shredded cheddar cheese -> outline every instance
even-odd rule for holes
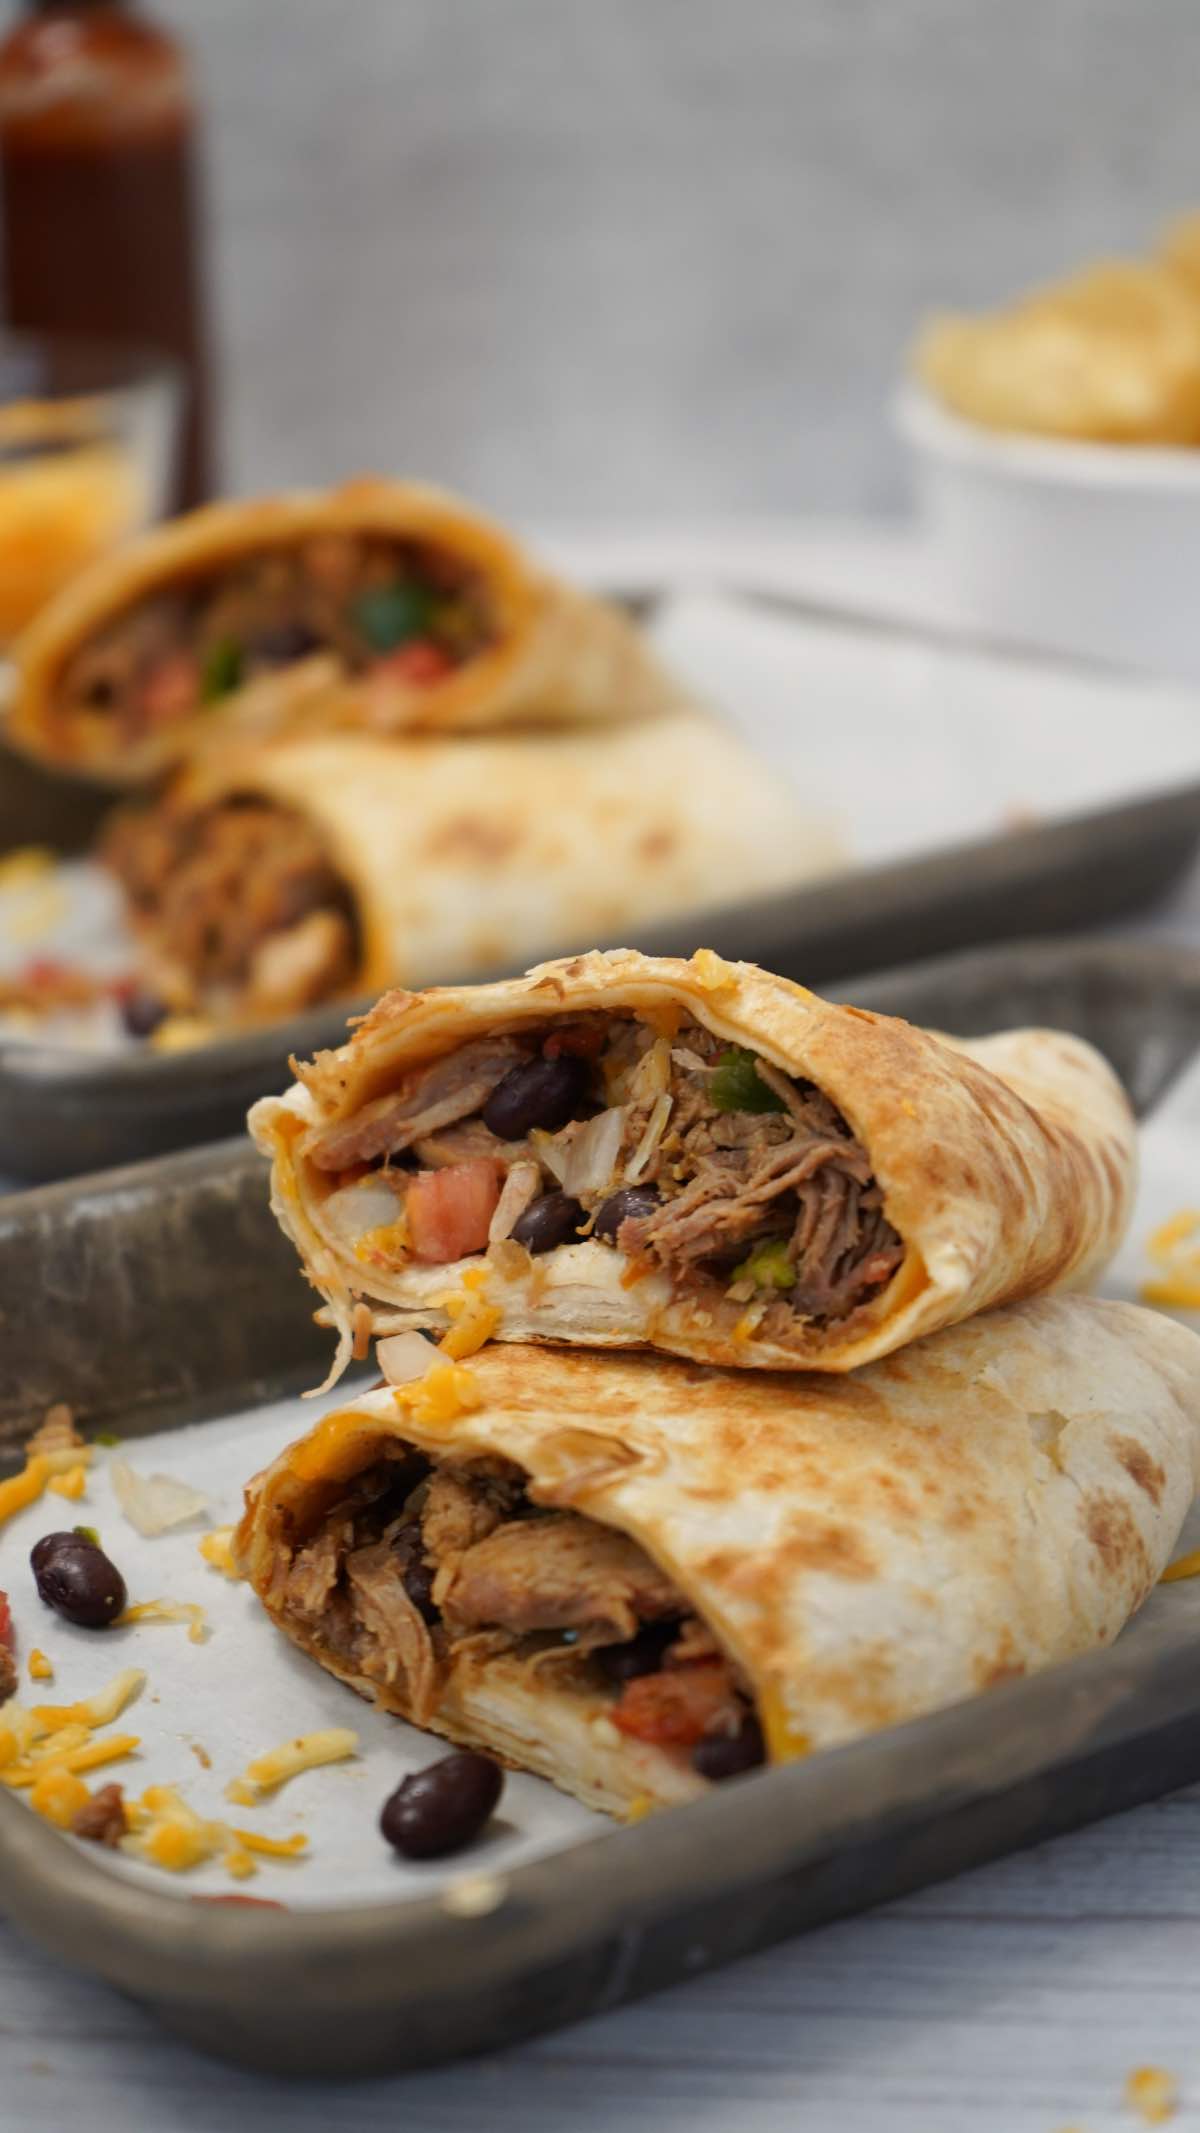
[[[355,1246],[355,1258],[361,1262],[388,1265],[398,1262],[406,1256],[410,1245],[410,1235],[406,1215],[402,1213],[393,1223],[378,1226],[363,1233]]]
[[[650,1795],[640,1792],[631,1799],[625,1811],[624,1818],[627,1824],[635,1824],[647,1818],[654,1810],[655,1803]]]
[[[462,1292],[450,1294],[439,1300],[453,1323],[437,1345],[437,1352],[453,1361],[460,1361],[477,1352],[492,1338],[501,1321],[502,1313],[498,1307],[486,1303],[481,1292],[481,1276],[486,1280],[486,1270],[471,1269],[465,1277]]]
[[[1124,2099],[1129,2108],[1137,2112],[1148,2125],[1164,2124],[1175,2112],[1178,2102],[1178,2085],[1173,2075],[1163,2068],[1146,2066],[1132,2070],[1125,2083]]]
[[[69,1829],[81,1808],[86,1805],[90,1797],[87,1786],[74,1774],[57,1766],[52,1766],[40,1772],[30,1788],[30,1804],[36,1812],[59,1828]]]
[[[433,1427],[453,1421],[460,1415],[477,1410],[483,1403],[483,1395],[473,1374],[464,1364],[453,1361],[432,1364],[424,1378],[394,1389],[393,1397],[401,1411],[407,1411],[418,1425]]]
[[[0,1484],[0,1524],[39,1500],[53,1477],[90,1462],[90,1447],[69,1446],[38,1452],[28,1458],[21,1472]]]
[[[202,1643],[208,1635],[207,1615],[204,1608],[197,1603],[176,1602],[161,1598],[129,1606],[114,1620],[113,1627],[130,1626],[139,1622],[152,1621],[174,1623],[187,1622],[189,1642]]]
[[[1175,1560],[1163,1572],[1160,1582],[1174,1582],[1189,1579],[1200,1575],[1200,1550],[1195,1550]]]
[[[173,1786],[152,1786],[127,1807],[129,1831],[120,1848],[172,1873],[184,1873],[217,1857],[233,1879],[245,1879],[257,1873],[255,1855],[287,1860],[303,1855],[308,1839],[300,1833],[286,1839],[273,1839],[200,1816]]]
[[[234,1558],[232,1548],[234,1527],[215,1528],[198,1541],[198,1551],[205,1562],[212,1568],[231,1580],[240,1581],[243,1575]]]
[[[210,1041],[213,1034],[213,1024],[199,1017],[179,1014],[170,1016],[157,1026],[146,1041],[152,1050],[164,1053],[174,1053],[193,1048]]]
[[[1164,1222],[1147,1240],[1146,1252],[1152,1263],[1162,1270],[1160,1278],[1152,1278],[1139,1286],[1141,1301],[1169,1309],[1200,1310],[1200,1243],[1196,1242],[1200,1227],[1200,1211],[1184,1208]]]
[[[37,1681],[51,1681],[54,1677],[53,1666],[47,1657],[37,1647],[30,1651],[27,1663],[27,1668],[30,1679]]]
[[[240,1778],[233,1779],[226,1787],[226,1797],[236,1804],[253,1805],[264,1795],[274,1791],[298,1774],[352,1757],[358,1752],[358,1735],[350,1729],[330,1728],[299,1737],[254,1759]]]
[[[85,1495],[87,1472],[83,1463],[77,1463],[60,1474],[51,1476],[47,1484],[48,1490],[70,1501],[78,1501]]]
[[[10,1764],[0,1769],[0,1782],[14,1790],[32,1786],[44,1768],[77,1772],[98,1767],[132,1754],[140,1745],[140,1738],[131,1734],[120,1734],[103,1739],[88,1741],[50,1755]]]
[[[800,1759],[810,1753],[812,1744],[808,1736],[793,1722],[779,1689],[766,1689],[760,1698],[760,1713],[769,1761],[773,1763]]]
[[[710,949],[703,948],[695,951],[690,959],[690,968],[697,982],[704,991],[714,992],[729,988],[736,980],[736,972],[732,966]]]
[[[80,1724],[92,1730],[113,1722],[141,1690],[146,1678],[142,1669],[128,1668],[121,1671],[106,1686],[88,1698],[63,1706],[44,1705],[34,1706],[30,1715],[40,1732],[53,1732],[67,1726]]]

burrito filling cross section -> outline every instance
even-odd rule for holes
[[[349,674],[377,674],[391,685],[418,692],[444,679],[496,641],[489,593],[480,573],[431,542],[328,533],[247,556],[136,601],[85,640],[66,663],[55,692],[53,710],[62,743],[77,739],[84,749],[97,727],[128,745],[182,721],[256,678],[317,654],[332,655]]]
[[[669,1271],[676,1291],[702,1295],[779,1338],[798,1321],[841,1322],[878,1295],[899,1268],[905,1249],[886,1215],[868,1157],[843,1116],[820,1090],[686,1019],[668,1037],[634,1016],[597,1012],[541,1030],[477,1039],[413,1071],[398,1088],[320,1132],[306,1151],[311,1164],[338,1181],[316,1215],[323,1234],[338,1247],[351,1246],[368,1287],[372,1267],[390,1270],[410,1262],[449,1263],[481,1252],[541,1254],[591,1238],[624,1254],[632,1266]]]
[[[403,1694],[417,1723],[427,1724],[457,1672],[475,1676],[502,1657],[596,1718],[606,1716],[627,1740],[645,1742],[704,1780],[733,1776],[765,1759],[762,1734],[749,1692],[678,1589],[631,1537],[577,1513],[540,1507],[530,1499],[523,1469],[504,1457],[490,1456],[450,1465],[436,1462],[402,1440],[392,1440],[387,1455],[358,1475],[312,1536],[280,1539],[267,1601],[284,1625],[316,1637],[327,1654],[364,1681]]]

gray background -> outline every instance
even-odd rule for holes
[[[208,90],[215,249],[226,375],[227,469],[237,487],[333,475],[367,465],[439,475],[503,509],[545,515],[899,508],[904,480],[884,414],[889,385],[917,314],[932,303],[982,300],[1093,253],[1145,243],[1161,216],[1200,200],[1200,4],[1195,0],[647,0],[151,0],[188,37]]]

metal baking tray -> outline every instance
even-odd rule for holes
[[[816,984],[962,948],[1101,924],[1152,905],[1180,878],[1200,847],[1200,783],[1190,782],[1169,791],[934,850],[923,857],[853,868],[840,875],[703,916],[638,927],[635,944],[652,952],[689,954],[700,943]],[[250,1101],[284,1082],[288,1058],[341,1040],[347,1018],[367,1004],[343,1004],[171,1056],[133,1047],[127,1053],[99,1054],[0,1037],[0,1175],[30,1181],[60,1178],[212,1140],[238,1130]],[[0,744],[0,850],[37,840],[78,851],[109,797],[73,778],[52,778]],[[1043,657],[920,626],[850,614],[822,602],[747,594],[778,614],[930,651],[976,649],[1034,690],[1050,673],[1069,672],[1112,684],[1113,671],[1082,660]],[[662,604],[661,591],[625,591],[622,602],[645,620]],[[546,951],[568,953],[599,945],[630,945],[564,938]],[[449,969],[436,974],[445,983],[459,974]]]
[[[635,1827],[613,1828],[499,1878],[494,1909],[468,1919],[437,1898],[285,1914],[190,1903],[174,1884],[161,1893],[118,1877],[7,1796],[0,1796],[0,1908],[48,1949],[136,1998],[188,2041],[241,2064],[291,2075],[350,2075],[409,2068],[503,2045],[598,2012],[794,1934],[1172,1789],[1200,1776],[1200,1583],[1158,1595],[1115,1646],[868,1741],[752,1777]],[[310,1299],[266,1209],[263,1166],[243,1142],[186,1154],[0,1202],[0,1455],[52,1397],[72,1400],[91,1427],[136,1435],[243,1407],[309,1382],[328,1342],[310,1325]],[[1080,1030],[1114,1058],[1142,1109],[1162,1091],[1200,1044],[1200,955],[1168,947],[1052,943],[995,950],[865,981],[855,996],[964,1034],[1004,1024],[1045,1021]]]

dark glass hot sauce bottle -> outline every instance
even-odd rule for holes
[[[11,328],[73,334],[165,352],[181,365],[188,396],[174,504],[185,509],[211,492],[211,385],[203,287],[195,109],[185,58],[173,39],[114,0],[25,0],[24,17],[0,44],[0,184],[2,188],[4,317]]]

